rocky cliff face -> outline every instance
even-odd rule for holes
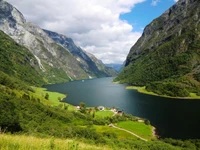
[[[199,85],[200,73],[200,6],[200,0],[179,0],[177,3],[159,17],[154,20],[148,25],[146,27],[141,37],[131,49],[127,57],[126,63],[126,67],[116,80],[120,80],[122,82],[127,82],[136,85],[146,85],[148,90],[149,88],[159,94],[164,94],[174,96],[188,96],[188,92],[198,92],[200,84]],[[180,87],[182,91],[183,89],[188,91],[185,91],[186,95],[178,93],[180,91],[175,91],[176,87]],[[159,91],[169,91],[168,93],[164,92],[164,93]],[[167,88],[172,86],[171,90]],[[161,90],[161,87],[165,89]]]
[[[27,22],[21,13],[15,8],[7,2],[0,0],[0,30],[4,31],[8,35],[12,38],[18,43],[28,48],[32,53],[35,57],[38,62],[39,69],[37,73],[41,74],[48,83],[61,82],[70,80],[74,80],[86,78],[104,76],[108,75],[104,72],[93,72],[97,70],[90,68],[95,67],[95,63],[93,66],[89,63],[85,65],[86,62],[81,60],[86,60],[90,58],[76,46],[70,38],[67,39],[72,43],[69,48],[63,44],[57,44],[46,32],[36,25]],[[100,76],[99,73],[103,73]]]
[[[106,67],[102,62],[103,61],[98,60],[95,56],[83,50],[75,44],[71,38],[64,36],[66,35],[58,34],[58,33],[46,30],[44,30],[55,42],[61,45],[65,48],[69,50],[70,52],[76,59],[79,63],[80,67],[87,73],[91,75],[89,76],[96,77],[112,76],[116,76],[117,75],[116,71],[115,71],[111,68],[110,67]]]
[[[69,52],[61,46],[57,44],[38,26],[31,23],[27,23],[24,18],[22,14],[15,8],[8,3],[4,1],[0,1],[0,29],[2,30],[11,37],[18,43],[25,46],[30,50],[37,60],[40,68],[38,71],[41,75],[45,77],[45,80],[49,83],[56,82],[60,82],[69,80],[76,79],[88,78],[87,72],[86,74],[83,69],[81,69],[77,61],[73,57],[70,52]]]

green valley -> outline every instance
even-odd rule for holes
[[[133,91],[124,94],[125,86],[119,88],[103,80],[99,80],[100,85],[106,84],[112,91],[106,96],[108,100],[104,97],[102,93],[109,90],[103,87],[102,91],[96,89],[93,91],[89,89],[100,86],[94,82],[90,82],[96,77],[114,76],[118,73],[113,68],[107,67],[93,55],[83,50],[74,43],[72,39],[58,33],[42,29],[31,23],[27,23],[20,12],[7,2],[0,0],[0,115],[0,150],[104,150],[200,150],[200,139],[192,139],[182,140],[162,137],[157,135],[155,127],[161,123],[155,124],[144,118],[157,118],[162,113],[161,118],[167,121],[164,124],[173,128],[174,122],[169,119],[163,112],[167,110],[174,112],[167,106],[172,106],[171,103],[164,103],[165,107],[156,108],[164,111],[152,111],[153,107],[155,103],[148,104],[146,100],[151,101],[156,99],[147,97],[143,102],[140,93]],[[156,19],[145,28],[142,36],[131,49],[126,61],[123,71],[113,80],[117,83],[126,83],[131,85],[125,88],[137,90],[142,93],[160,96],[182,98],[189,98],[200,99],[200,26],[199,22],[200,12],[200,2],[196,0],[179,0],[177,4],[172,7],[161,16]],[[53,83],[69,82],[67,81],[73,81],[75,89],[74,91],[75,95],[79,94],[82,98],[80,85],[86,89],[86,94],[90,96],[92,92],[102,94],[91,98],[91,102],[98,97],[98,102],[115,100],[116,105],[127,103],[123,109],[135,110],[135,113],[138,117],[125,113],[127,110],[121,110],[113,103],[109,105],[102,108],[94,107],[87,107],[87,104],[80,102],[78,106],[74,106],[62,100],[69,95],[61,93],[49,91],[42,86]],[[187,121],[192,124],[187,119],[189,115],[182,115],[181,110],[177,116],[173,114],[175,119],[183,118],[184,121],[177,124],[178,128]],[[173,102],[174,109],[178,112],[177,108],[183,109],[186,113],[187,106],[176,107]],[[61,89],[72,89],[72,83],[70,87],[62,86]],[[126,94],[132,98],[128,103],[125,94]],[[118,104],[116,98],[122,100]],[[195,115],[193,119],[199,121]],[[3,31],[4,28],[10,35]],[[120,97],[115,93],[121,93]],[[194,115],[196,111],[194,111],[190,114]],[[101,40],[98,45],[102,45]],[[138,94],[134,97],[134,92]],[[90,46],[89,49],[96,46]],[[139,101],[142,103],[133,103]],[[181,129],[181,132],[187,132]],[[120,43],[115,42],[116,45]],[[186,12],[183,11],[187,8]]]
[[[152,127],[144,122],[138,122],[138,118],[125,114],[121,116],[117,115],[115,116],[107,115],[102,111],[95,110],[91,111],[92,108],[86,108],[85,105],[79,104],[84,107],[79,110],[73,109],[69,109],[68,105],[61,102],[58,106],[53,102],[52,104],[51,97],[56,94],[49,92],[49,99],[46,99],[44,94],[41,94],[41,89],[34,90],[35,88],[27,90],[19,89],[15,88],[11,89],[5,85],[1,85],[0,100],[0,124],[1,128],[0,139],[0,147],[2,150],[7,149],[34,149],[34,143],[38,145],[37,149],[60,149],[64,148],[85,149],[99,149],[99,147],[103,147],[105,149],[133,149],[156,149],[182,149],[181,145],[171,145],[171,140],[165,141],[155,139],[152,134]],[[119,127],[126,129],[144,138],[148,138],[148,142],[145,142],[126,132],[107,126],[111,123]],[[191,146],[196,147],[195,141],[189,141],[184,145],[185,149],[190,149]],[[59,146],[61,142],[67,143],[62,146]],[[54,100],[58,101],[56,96]],[[81,109],[86,109],[85,111],[81,111]],[[41,144],[45,142],[45,145]],[[47,91],[42,91],[46,93]],[[21,140],[14,140],[19,139]]]

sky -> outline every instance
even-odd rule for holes
[[[31,22],[45,29],[60,33],[69,37],[73,39],[75,43],[83,49],[93,54],[104,63],[123,63],[131,48],[142,34],[144,28],[154,19],[158,17],[174,4],[178,1],[176,0],[5,0],[18,9],[25,17],[27,22]]]

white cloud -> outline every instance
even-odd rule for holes
[[[70,37],[74,40],[76,44],[80,46],[87,51],[93,54],[100,59],[105,63],[109,63],[113,62],[118,63],[122,63],[125,59],[131,47],[137,40],[141,36],[141,32],[133,32],[133,27],[125,21],[119,19],[120,14],[130,12],[133,7],[138,3],[144,2],[145,0],[83,0],[17,0],[7,0],[22,12],[27,20],[36,24],[45,29],[58,32],[66,35]]]
[[[152,1],[151,5],[154,6],[156,6],[158,3],[159,2],[161,1],[159,0],[152,0]]]
[[[174,0],[174,2],[178,2],[178,0]]]

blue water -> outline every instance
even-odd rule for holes
[[[67,94],[67,98],[63,100],[73,105],[79,105],[80,102],[84,102],[88,106],[99,106],[114,107],[118,107],[125,112],[139,117],[145,118],[150,120],[151,124],[155,126],[157,129],[158,134],[162,137],[169,137],[179,139],[189,139],[200,138],[200,127],[199,129],[200,121],[200,100],[196,100],[174,99],[166,98],[142,94],[134,90],[125,90],[126,84],[116,84],[112,83],[113,78],[98,78],[100,79],[95,79],[80,81],[75,81],[64,83],[44,86],[51,91],[55,91]]]

